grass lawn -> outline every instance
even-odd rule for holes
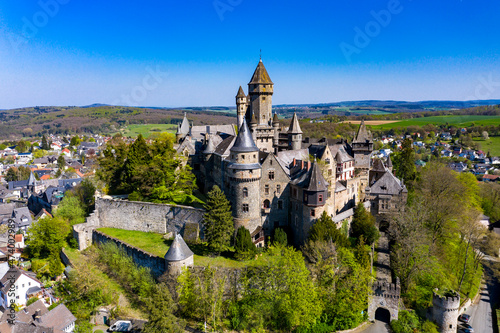
[[[178,125],[172,124],[134,124],[128,126],[122,131],[122,135],[129,137],[136,137],[141,133],[143,137],[147,138],[151,135],[155,134],[159,134],[163,132],[175,133]]]
[[[491,156],[500,156],[500,136],[496,136],[498,137],[490,137],[489,140],[483,140],[480,138],[474,138],[474,141],[478,142],[480,144],[481,148],[485,153],[490,152]]]
[[[423,126],[427,124],[441,125],[446,123],[459,127],[467,127],[472,125],[473,122],[476,125],[500,125],[500,117],[496,116],[464,115],[457,115],[455,116],[436,116],[408,119],[390,123],[378,125],[371,126],[371,128],[375,130],[380,129],[388,129],[401,127],[416,126]]]
[[[116,238],[145,251],[160,257],[164,257],[172,241],[164,239],[162,234],[126,230],[111,228],[101,228],[97,230]],[[269,261],[270,257],[265,253],[252,260],[240,261],[233,259],[234,252],[222,253],[222,256],[211,256],[209,250],[205,244],[189,245],[191,250],[195,253],[194,258],[194,265],[199,266],[211,266],[233,268],[241,268],[249,266],[255,266],[262,265]]]

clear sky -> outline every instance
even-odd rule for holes
[[[145,0],[141,1],[115,0],[20,0],[0,2],[0,109],[40,105],[86,105],[94,103],[169,107],[188,106],[233,105],[239,84],[245,89],[258,62],[261,48],[264,63],[275,85],[273,104],[314,103],[371,99],[416,100],[435,100],[500,99],[500,0],[332,0],[324,1],[266,0]]]

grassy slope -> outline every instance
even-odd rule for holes
[[[500,156],[500,137],[490,137],[489,140],[483,140],[479,138],[475,138],[474,141],[476,141],[480,144],[481,148],[485,153],[489,151],[492,157],[493,156]]]
[[[500,117],[496,116],[489,116],[467,115],[458,115],[456,116],[440,116],[426,117],[402,120],[397,122],[379,125],[370,126],[375,129],[388,129],[400,127],[417,126],[422,126],[426,124],[442,125],[447,123],[459,127],[464,127],[471,126],[473,123],[477,125],[500,125]]]
[[[136,124],[132,125],[128,125],[124,131],[122,131],[122,135],[126,136],[135,137],[140,134],[146,138],[153,134],[158,134],[162,132],[175,133],[176,131],[177,125],[173,124]]]
[[[110,228],[100,228],[98,230],[108,235],[116,238],[150,253],[162,257],[164,257],[170,246],[172,240],[165,240],[161,234],[151,233]],[[194,264],[198,266],[212,266],[234,268],[243,268],[243,267],[260,265],[264,263],[268,260],[268,256],[265,253],[256,260],[239,261],[222,256],[214,257],[208,256],[209,252],[205,245],[201,244],[199,245],[190,245],[191,250],[195,253],[194,258]]]

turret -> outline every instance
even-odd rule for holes
[[[453,333],[457,331],[457,321],[459,313],[460,301],[460,296],[456,291],[446,290],[440,291],[436,288],[433,292],[433,297],[432,301],[433,305],[432,312],[433,316],[433,320],[440,328],[440,332],[445,333]]]
[[[182,267],[193,267],[193,257],[194,255],[185,242],[180,234],[176,234],[175,238],[167,252],[164,257],[167,271],[170,274],[176,275],[181,273]]]
[[[180,143],[190,132],[190,128],[189,121],[188,121],[186,113],[184,113],[184,117],[182,121],[178,126],[176,134],[176,139],[177,143]]]
[[[393,170],[393,166],[392,161],[390,157],[390,155],[387,157],[386,166],[390,173],[391,172],[392,174]]]
[[[233,146],[230,150],[230,159],[231,163],[228,168],[228,176],[234,192],[231,193],[232,208],[236,231],[242,225],[252,233],[257,227],[261,225],[260,198],[260,191],[261,167],[259,160],[259,150],[256,146],[245,120],[244,120]]]
[[[302,132],[298,120],[296,113],[294,113],[288,132],[288,145],[290,150],[294,150],[301,149],[302,141]]]
[[[370,166],[370,160],[371,154],[373,150],[373,141],[370,133],[367,129],[365,125],[364,120],[362,120],[359,128],[355,138],[352,143],[352,149],[354,154],[355,162],[355,167],[361,169],[368,170]]]
[[[238,92],[236,96],[236,100],[237,118],[237,123],[239,129],[241,127],[247,111],[248,105],[247,97],[244,92],[241,86],[240,85]]]
[[[272,114],[272,106],[273,84],[266,69],[263,64],[262,60],[260,60],[251,80],[248,84],[249,88],[249,101],[252,114],[256,119],[256,124],[265,125],[270,121]]]
[[[255,143],[256,140],[256,138],[257,132],[256,134],[257,122],[255,116],[255,114],[252,114],[251,119],[249,125],[250,131],[253,139]]]

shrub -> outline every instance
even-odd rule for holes
[[[235,244],[236,254],[239,259],[243,259],[247,258],[251,256],[255,253],[256,248],[251,239],[251,236],[249,230],[242,226],[238,230],[236,235]]]

